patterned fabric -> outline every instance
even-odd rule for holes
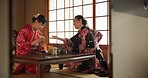
[[[96,57],[95,58],[95,70],[99,71],[98,70],[98,69],[107,70],[108,70],[108,67],[106,62],[101,54],[99,54],[103,51],[99,48],[99,42],[101,39],[103,35],[98,31],[94,31],[85,26],[83,26],[78,32],[76,35],[69,39],[66,39],[66,43],[68,46],[70,52],[79,53],[89,53],[93,52],[94,53]],[[67,64],[67,66],[68,66],[70,70],[75,71],[86,71],[90,69],[90,64],[89,60],[80,60],[80,62],[72,62]]]
[[[34,40],[38,39],[40,35],[41,36],[42,35],[41,31],[34,31],[31,26],[30,24],[26,24],[19,32],[17,38],[16,37],[17,48],[15,54],[15,55],[26,54],[30,54],[36,51],[36,49],[34,49],[35,47],[31,45],[31,42]],[[30,73],[35,73],[36,71],[36,66],[35,65],[31,65],[30,63],[30,65],[26,64],[14,63],[14,67],[15,69],[14,74],[18,74],[21,70],[23,67],[24,67],[27,72]],[[44,49],[42,44],[38,47],[42,47],[40,48]]]
[[[92,52],[91,49],[93,49],[95,45],[94,41],[94,37],[93,32],[92,30],[85,26],[84,26],[80,29],[82,30],[79,30],[77,34],[71,38],[70,39],[66,39],[67,43],[68,46],[72,48],[71,51],[71,52],[78,53]]]
[[[94,40],[94,35],[92,30],[85,26],[84,26],[80,29],[82,30],[79,30],[77,34],[71,38],[70,39],[66,39],[66,44],[72,49],[70,51],[74,53],[89,53],[94,52],[95,43]],[[75,62],[67,64],[70,69],[70,70],[74,71],[78,71],[82,68],[79,69],[79,66],[83,64],[84,64],[82,60],[81,62]]]
[[[40,35],[42,35],[41,31],[37,30],[39,31],[34,31],[31,26],[32,25],[26,24],[20,31],[18,34],[16,41],[17,45],[16,55],[17,54],[29,54],[30,51],[29,51],[31,47],[34,47],[32,46],[31,46],[31,42],[34,40],[38,39]]]

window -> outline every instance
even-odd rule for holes
[[[90,28],[94,30],[99,30],[103,35],[103,37],[101,41],[100,42],[101,45],[109,45],[109,0],[49,0],[49,12],[48,10],[49,18],[49,37],[52,37],[50,36],[55,35],[64,38],[70,38],[77,33],[77,28],[76,30],[73,26],[73,18],[77,15],[83,15],[87,21]],[[52,39],[49,38],[49,43],[52,44],[56,43],[61,44],[62,42],[58,40]]]

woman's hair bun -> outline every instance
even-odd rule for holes
[[[42,24],[48,23],[47,22],[47,20],[45,16],[44,15],[40,15],[39,13],[35,15],[33,15],[32,20],[32,22],[35,22],[35,20],[38,20],[38,22],[42,22]]]

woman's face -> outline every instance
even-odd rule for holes
[[[35,29],[37,30],[41,30],[44,26],[45,25],[41,23],[43,22],[38,22],[38,20],[36,20],[35,23]]]
[[[73,25],[74,25],[76,29],[80,29],[82,25],[82,24],[81,20],[79,20],[75,18],[73,20]]]

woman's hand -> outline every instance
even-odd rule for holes
[[[64,42],[66,40],[63,38],[61,38],[57,36],[53,36],[49,38],[52,39],[56,39],[60,40]]]
[[[32,45],[37,45],[35,44],[42,43],[43,42],[45,38],[39,38],[31,42]]]
[[[51,36],[53,37],[49,37],[52,39],[58,39],[58,36]]]

